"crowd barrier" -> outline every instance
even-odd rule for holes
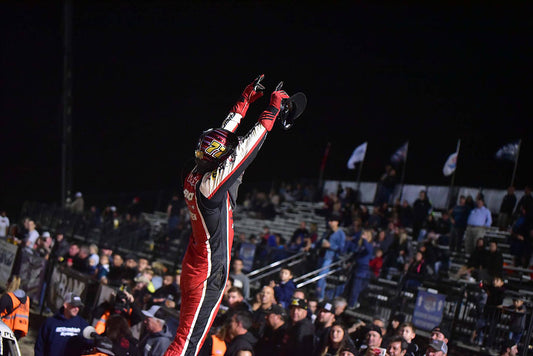
[[[402,194],[402,200],[406,200],[412,205],[419,196],[420,190],[426,190],[428,197],[434,208],[439,209],[447,209],[446,205],[451,187],[445,186],[415,185],[404,184]],[[451,205],[455,205],[460,195],[471,195],[474,199],[480,191],[483,193],[486,207],[494,214],[498,214],[503,197],[507,194],[506,190],[489,189],[466,187],[454,187],[451,196]],[[360,196],[362,204],[373,204],[378,186],[378,183],[372,182],[360,182]],[[358,184],[353,181],[348,181],[326,180],[324,186],[324,194],[337,193],[339,185],[345,188],[349,187],[356,190]],[[391,197],[391,203],[400,197],[401,184],[397,184]],[[517,203],[524,194],[523,190],[516,190]]]

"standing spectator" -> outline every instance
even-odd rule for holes
[[[287,341],[282,351],[282,355],[292,356],[295,355],[312,355],[314,348],[314,329],[313,325],[309,319],[307,319],[307,304],[305,300],[297,298],[293,298],[290,307],[290,317],[292,326],[287,333],[286,338]]]
[[[172,197],[170,202],[167,208],[167,212],[168,226],[167,224],[168,234],[173,238],[178,238],[178,225],[180,221],[180,215],[181,209],[185,207],[184,201],[180,201],[179,194],[174,194]]]
[[[41,327],[34,348],[35,356],[63,356],[81,355],[84,349],[86,349],[89,345],[82,334],[84,328],[89,325],[83,318],[78,315],[80,308],[84,306],[79,296],[73,293],[67,293],[64,297],[64,304],[54,316],[47,318]]]
[[[374,277],[377,278],[379,277],[383,264],[383,250],[379,248],[378,248],[375,253],[375,257],[370,260],[369,265],[370,269],[373,274]]]
[[[328,266],[337,258],[341,251],[343,251],[346,238],[344,231],[340,227],[341,216],[338,214],[333,214],[328,218],[328,223],[331,230],[330,234],[327,238],[323,238],[319,244],[319,246],[322,250],[323,256],[319,261],[319,266],[323,268]],[[320,302],[325,298],[326,278],[325,276],[317,282],[317,296]],[[330,270],[327,268],[321,272],[322,276]]]
[[[0,239],[4,239],[5,240],[8,234],[8,232],[10,224],[9,218],[6,215],[6,211],[2,210],[1,212],[0,210]]]
[[[430,340],[438,340],[442,341],[446,344],[448,344],[448,338],[450,334],[449,330],[443,326],[439,325],[434,327],[431,331],[430,338]]]
[[[369,263],[373,256],[372,237],[372,230],[367,229],[362,232],[361,237],[357,243],[353,259],[355,265],[352,274],[352,289],[350,293],[349,308],[353,309],[357,308],[361,305],[358,301],[360,293],[367,287],[370,277],[370,268]]]
[[[75,195],[75,199],[74,200],[69,206],[70,209],[75,213],[83,213],[84,209],[84,200],[81,192],[77,192]]]
[[[253,334],[248,331],[252,325],[252,316],[249,311],[239,310],[234,313],[229,321],[228,329],[226,337],[229,341],[225,355],[226,356],[238,356],[240,351],[249,351],[253,353],[255,343],[256,345],[257,340]]]
[[[162,311],[160,310],[161,306],[154,305],[147,311],[142,311],[145,317],[143,321],[145,329],[145,334],[139,342],[139,347],[142,351],[142,356],[160,356],[164,354],[172,340],[173,336],[169,331],[164,319],[162,317]]]
[[[493,239],[489,244],[489,249],[486,255],[487,262],[486,265],[486,269],[492,280],[495,277],[503,277],[503,264],[504,262],[502,252],[498,248],[497,242]]]
[[[52,248],[50,255],[52,261],[63,262],[64,258],[68,253],[70,246],[67,240],[65,239],[63,231],[62,232],[61,230],[56,233],[56,237],[54,242]]]
[[[452,226],[450,234],[450,251],[453,252],[453,251],[460,252],[462,246],[464,233],[467,226],[467,222],[470,211],[466,203],[466,199],[464,195],[461,195],[459,199],[459,203],[450,211]]]
[[[515,215],[519,215],[522,211],[523,208],[527,213],[530,218],[533,213],[533,197],[531,193],[531,187],[527,185],[524,188],[524,194],[521,198],[516,206],[515,213]]]
[[[292,271],[288,268],[285,267],[280,270],[280,284],[274,284],[275,297],[278,303],[285,308],[289,308],[288,307],[292,299],[292,296],[296,288],[296,287],[292,279],[293,277]]]
[[[517,344],[519,343],[522,335],[525,330],[526,316],[526,308],[524,304],[524,301],[520,295],[517,295],[513,300],[513,304],[509,306],[503,307],[503,311],[510,315],[509,326],[509,340],[511,340]]]
[[[243,268],[243,260],[237,257],[233,259],[232,267],[232,271],[229,276],[232,277],[234,281],[233,286],[237,287],[242,289],[245,299],[249,299],[250,295],[250,289],[249,280],[247,276],[242,272]]]
[[[423,225],[426,220],[429,213],[432,208],[432,206],[427,197],[426,191],[422,190],[419,194],[419,198],[414,202],[413,207],[413,239],[418,241],[420,231]]]
[[[414,219],[414,214],[413,209],[409,204],[407,200],[403,200],[401,207],[399,209],[399,218],[401,226],[406,227],[412,227]]]
[[[255,347],[256,356],[272,356],[280,354],[283,343],[284,336],[287,331],[287,326],[286,322],[287,315],[285,309],[278,305],[273,305],[267,313],[266,321],[267,325],[263,336],[257,343]]]
[[[29,220],[27,225],[28,227],[28,231],[25,238],[25,246],[30,248],[33,249],[36,243],[39,236],[39,234],[37,230],[36,229],[36,225],[34,221],[33,220]]]
[[[511,185],[507,190],[507,194],[503,197],[499,212],[498,221],[498,226],[501,230],[505,230],[510,226],[513,212],[516,204],[517,200],[515,193],[515,188]]]
[[[465,234],[465,250],[466,254],[471,254],[474,250],[477,239],[484,237],[486,229],[492,225],[492,219],[491,212],[484,206],[484,202],[483,198],[479,197],[476,201],[476,208],[471,211],[468,218],[467,223],[467,228]]]

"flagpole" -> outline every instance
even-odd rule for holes
[[[521,142],[521,138],[519,141],[515,162],[512,177],[510,186],[514,186],[514,182],[516,174],[517,166],[520,150]]]
[[[364,156],[359,165],[359,167],[357,177],[357,182],[356,189],[358,193],[360,190],[360,183],[362,170],[363,164],[365,158]],[[366,157],[366,154],[365,155]]]
[[[324,152],[324,155],[322,159],[319,175],[318,188],[320,194],[323,194],[323,186],[324,174],[326,163],[329,153],[331,145],[331,142],[328,142],[326,148]]]
[[[408,147],[409,141],[407,141],[406,150],[405,160],[403,164],[402,170],[401,183],[401,188],[399,198],[400,202],[402,201],[404,184],[405,175],[406,167],[408,152]]]
[[[449,189],[446,206],[446,210],[450,208],[450,204],[453,191],[455,176],[457,170],[457,166],[459,154],[460,146],[460,140],[459,138],[457,143],[456,150],[456,155],[457,153],[456,160],[456,166],[452,174]]]

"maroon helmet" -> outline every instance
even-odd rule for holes
[[[216,168],[221,163],[225,161],[228,157],[232,155],[239,142],[237,135],[230,131],[220,128],[210,129],[203,132],[199,139],[196,151],[195,152],[196,163],[201,170],[211,170]]]

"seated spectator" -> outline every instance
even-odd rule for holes
[[[279,355],[281,351],[284,342],[284,338],[288,327],[286,322],[287,316],[285,309],[278,305],[273,305],[270,310],[267,311],[266,324],[264,335],[257,343],[255,347],[255,352],[256,356],[266,356]]]
[[[397,335],[400,333],[400,325],[404,323],[405,321],[405,316],[403,313],[397,312],[393,314],[389,320],[389,324],[386,329],[386,336],[383,341],[384,341],[384,344],[389,344],[392,336]]]
[[[174,336],[169,332],[166,323],[160,310],[161,306],[154,305],[147,311],[141,311],[145,317],[143,321],[145,331],[139,343],[139,347],[142,351],[142,356],[155,356],[164,354],[171,342]]]
[[[351,348],[355,349],[355,346],[349,336],[344,327],[339,323],[334,323],[331,327],[326,339],[325,339],[323,345],[319,346],[317,355],[321,356],[332,355],[336,355],[345,347]]]
[[[483,279],[484,275],[482,272],[487,263],[487,252],[485,248],[483,238],[479,238],[476,243],[476,247],[470,256],[468,260],[466,265],[460,267],[460,268],[453,278],[457,279],[466,276],[470,278],[479,280]]]
[[[106,323],[105,334],[111,341],[113,345],[112,350],[115,356],[140,355],[140,352],[138,348],[138,340],[134,338],[130,330],[130,328],[126,319],[120,315],[116,314],[111,316],[110,316]]]
[[[239,310],[234,313],[229,321],[229,324],[226,339],[229,340],[225,356],[237,356],[242,351],[249,351],[253,353],[257,338],[252,333],[248,331],[252,325],[252,316],[249,311]]]
[[[410,290],[416,290],[423,282],[427,275],[427,267],[425,262],[423,253],[421,251],[417,251],[414,260],[408,265],[406,269],[405,282],[405,289]]]
[[[274,286],[275,297],[277,301],[282,307],[287,308],[292,300],[292,296],[296,288],[296,287],[292,279],[293,278],[292,271],[288,268],[282,268],[280,271],[280,283],[278,284],[272,281],[270,287]]]

